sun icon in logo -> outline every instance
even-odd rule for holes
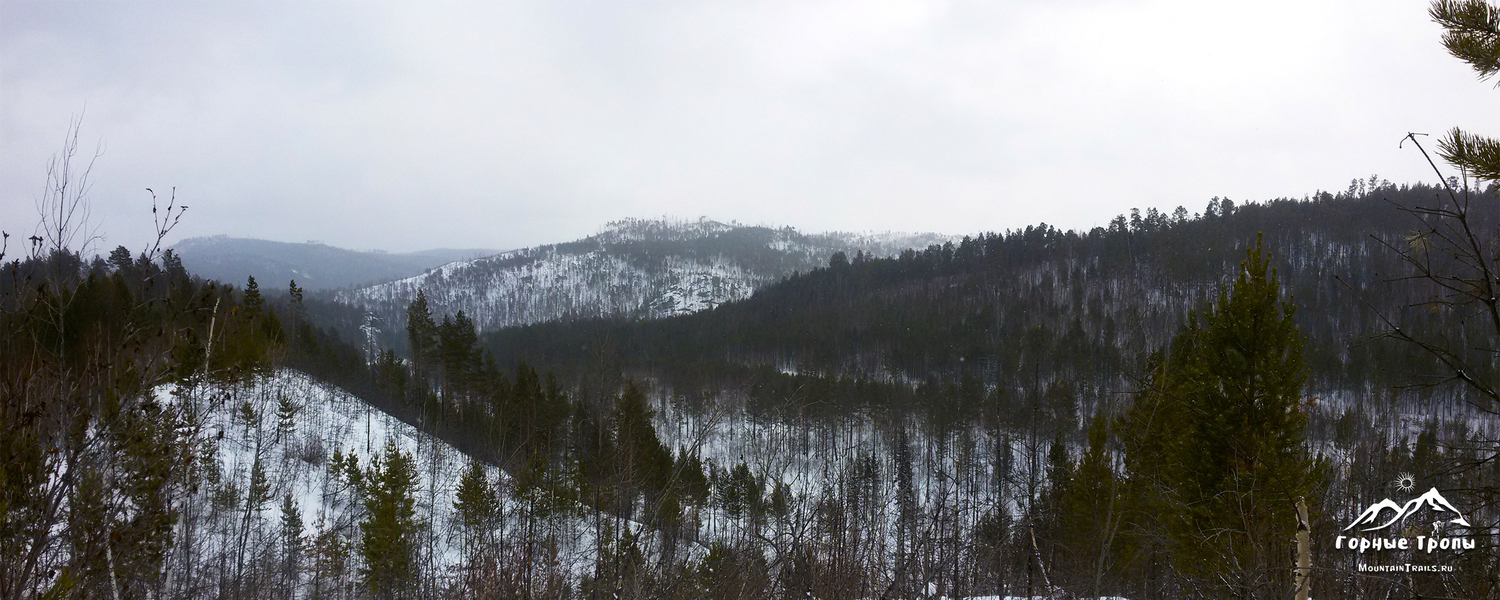
[[[1415,478],[1410,472],[1404,472],[1399,474],[1393,485],[1399,490],[1403,492],[1412,492],[1415,488]]]

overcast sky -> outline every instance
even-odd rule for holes
[[[1351,178],[1377,174],[1396,182],[1435,181],[1419,153],[1396,147],[1407,130],[1438,133],[1457,125],[1496,135],[1500,92],[1443,52],[1423,1],[1043,1],[911,2],[855,1],[374,3],[370,2],[2,2],[0,6],[0,228],[25,237],[33,230],[48,157],[58,149],[72,117],[85,111],[81,138],[105,146],[94,170],[93,204],[108,245],[142,246],[152,231],[147,188],[170,189],[191,208],[174,238],[221,234],[396,251],[440,247],[508,248],[576,239],[618,218],[669,216],[794,226],[802,230],[979,232],[1045,222],[1068,228],[1097,226],[1132,207],[1201,210],[1212,196],[1255,201],[1346,188]]]

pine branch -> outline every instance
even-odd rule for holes
[[[1500,10],[1481,0],[1437,0],[1429,10],[1429,16],[1446,30],[1441,43],[1451,54],[1467,63],[1478,72],[1481,79],[1488,79],[1500,72]]]
[[[1478,136],[1455,128],[1439,141],[1439,153],[1445,160],[1471,175],[1482,180],[1496,181],[1500,179],[1500,142],[1492,138]]]

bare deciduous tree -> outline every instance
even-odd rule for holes
[[[98,234],[99,224],[92,221],[92,208],[89,193],[92,186],[91,175],[96,160],[104,154],[102,142],[96,144],[93,154],[84,163],[84,157],[79,155],[79,135],[83,118],[82,112],[71,120],[60,150],[49,159],[46,169],[46,182],[41,193],[34,202],[40,217],[33,239],[33,253],[37,255],[50,254],[71,250],[83,253],[102,237]]]

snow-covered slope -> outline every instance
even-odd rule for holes
[[[424,291],[435,314],[453,314],[462,309],[482,330],[559,319],[597,317],[657,318],[693,312],[750,296],[756,288],[792,273],[827,265],[832,254],[843,251],[852,259],[858,253],[880,257],[949,240],[934,234],[803,234],[793,230],[702,221],[630,220],[611,223],[600,233],[575,242],[522,249],[468,261],[453,262],[418,276],[338,293],[337,300],[372,310],[388,332],[404,328],[404,310],[420,289]]]
[[[189,405],[204,442],[197,464],[202,480],[193,489],[174,530],[174,572],[188,579],[171,582],[173,588],[205,590],[241,585],[267,590],[280,583],[252,580],[281,572],[276,561],[286,560],[287,514],[296,513],[301,521],[302,568],[293,587],[329,584],[329,578],[356,581],[364,497],[349,474],[351,470],[368,473],[376,459],[388,460],[393,450],[411,457],[415,471],[416,558],[424,571],[444,586],[451,584],[463,560],[463,539],[455,508],[457,488],[471,460],[449,444],[385,413],[346,392],[287,368],[247,385],[182,389],[169,385],[156,390],[159,402]],[[594,536],[599,515],[576,504],[542,519],[537,531],[524,533],[523,502],[512,493],[514,481],[493,465],[483,465],[487,480],[497,491],[502,517],[493,538],[513,541],[532,535],[544,540],[552,553],[545,560],[574,583],[592,568],[598,552]],[[349,566],[339,576],[312,572],[330,559],[330,552],[343,555]],[[649,530],[641,522],[611,518],[612,523],[640,536]],[[702,554],[702,545],[687,543],[680,549],[691,555]]]
[[[378,410],[338,388],[321,384],[296,371],[282,370],[251,385],[224,388],[180,390],[168,386],[158,393],[167,402],[193,402],[206,438],[204,484],[197,488],[198,501],[188,503],[181,527],[197,527],[203,531],[178,537],[195,546],[182,556],[194,556],[208,565],[222,565],[217,556],[242,556],[253,565],[260,555],[274,556],[281,551],[283,508],[288,497],[300,515],[305,543],[308,547],[334,536],[347,546],[356,543],[361,506],[345,470],[330,465],[333,456],[349,457],[363,471],[371,466],[373,458],[394,448],[413,457],[418,474],[417,513],[430,516],[431,552],[438,565],[457,562],[456,536],[451,534],[455,488],[468,460],[452,447]],[[268,492],[258,504],[250,502],[257,461]],[[195,574],[206,581],[223,581],[229,574],[203,572]],[[492,480],[499,476],[497,469],[489,468]]]

